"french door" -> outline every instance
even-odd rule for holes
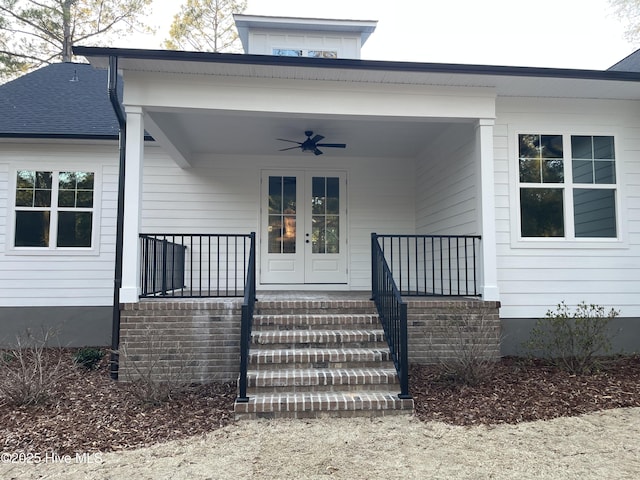
[[[342,172],[293,172],[267,171],[262,174],[261,245],[261,284],[347,284],[346,225],[346,174]]]

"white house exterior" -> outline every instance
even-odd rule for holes
[[[369,290],[371,286],[371,233],[421,235],[479,235],[478,293],[483,299],[501,301],[500,314],[515,346],[523,326],[563,300],[572,305],[583,301],[620,309],[626,329],[634,329],[640,313],[640,73],[362,61],[358,51],[376,23],[236,16],[247,55],[79,47],[75,50],[99,69],[108,67],[110,58],[117,59],[124,84],[123,103],[126,114],[126,170],[121,303],[138,303],[142,289],[140,234],[224,234],[257,232],[258,290]],[[112,305],[119,148],[116,141],[4,138],[0,146],[0,320],[24,307],[108,307]],[[38,209],[37,205],[17,206],[20,172],[52,172],[52,198],[59,199],[65,189],[54,181],[68,172],[93,173],[92,229],[90,247],[16,247],[16,212]],[[293,184],[299,204],[308,206],[296,213],[295,253],[270,251],[269,187]],[[312,229],[314,181],[338,192],[340,206],[330,216],[340,234],[335,248],[320,255],[304,240]],[[346,144],[346,148],[322,148],[323,156],[296,149],[279,151],[305,140],[305,130],[324,137],[324,142]],[[65,208],[53,205],[51,229]],[[145,142],[145,131],[155,140]]]

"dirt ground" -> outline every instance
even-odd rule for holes
[[[624,408],[603,411],[581,416],[508,425],[463,427],[436,422],[421,422],[409,416],[394,416],[370,419],[366,418],[309,420],[245,421],[230,425],[209,434],[134,450],[91,455],[77,458],[40,459],[39,463],[0,463],[0,479],[132,479],[136,480],[246,478],[318,479],[330,477],[344,479],[410,478],[433,479],[582,479],[640,479],[640,408]]]

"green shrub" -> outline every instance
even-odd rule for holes
[[[105,353],[102,349],[90,347],[86,347],[78,350],[73,356],[74,363],[83,367],[89,370],[97,368]]]
[[[573,374],[580,374],[591,373],[597,370],[599,366],[597,355],[605,355],[611,352],[611,335],[609,331],[609,325],[614,318],[619,315],[619,311],[612,309],[606,312],[604,307],[583,302],[577,305],[573,313],[563,301],[553,311],[549,310],[544,318],[538,320],[531,334],[531,340],[524,345],[531,355],[539,354],[548,359],[556,366]]]

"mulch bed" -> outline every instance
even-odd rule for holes
[[[498,424],[504,423],[513,424],[521,422],[550,419],[565,416],[574,416],[601,410],[623,407],[640,407],[640,355],[606,359],[598,372],[588,375],[574,375],[547,365],[543,362],[506,357],[496,364],[489,381],[476,386],[457,385],[443,378],[438,368],[433,366],[413,366],[410,372],[412,394],[415,400],[416,416],[424,421],[435,420],[458,425]]]
[[[235,383],[218,383],[191,387],[188,391],[161,405],[142,404],[123,383],[113,382],[109,376],[107,358],[103,359],[97,370],[88,370],[72,365],[72,350],[57,350],[68,366],[57,393],[46,404],[31,406],[13,406],[0,404],[0,453],[15,453],[71,455],[136,448],[156,443],[204,434],[233,422],[233,407],[236,391]],[[457,385],[443,379],[438,368],[433,366],[413,366],[411,372],[411,392],[415,400],[416,416],[425,421],[436,420],[459,425],[514,423],[583,414],[599,410],[621,407],[640,407],[640,355],[610,359],[600,372],[586,376],[573,376],[540,363],[510,358],[502,359],[496,366],[490,381],[473,387]]]
[[[68,366],[55,396],[42,405],[26,406],[12,406],[0,404],[0,452],[15,453],[44,454],[54,452],[60,455],[69,455],[137,448],[156,443],[183,438],[205,433],[227,425],[233,421],[233,404],[236,394],[236,385],[231,383],[218,383],[194,386],[166,403],[151,405],[141,403],[124,384],[110,380],[107,355],[96,370],[88,370],[72,364],[72,351],[65,349],[62,353]]]

